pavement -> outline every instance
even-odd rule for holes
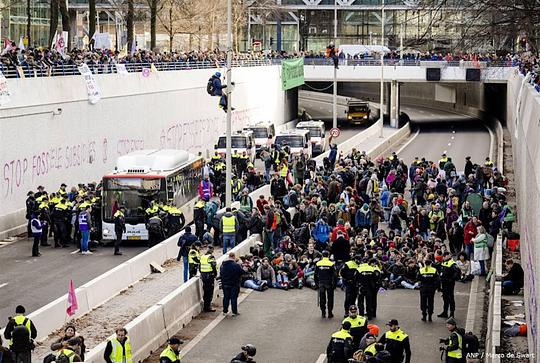
[[[240,316],[235,318],[226,318],[221,321],[207,335],[198,337],[199,342],[186,354],[184,360],[190,362],[222,362],[233,357],[243,344],[250,343],[257,347],[256,361],[261,362],[314,362],[324,353],[331,333],[339,328],[339,317],[343,312],[343,293],[337,290],[334,312],[336,316],[333,320],[321,319],[316,303],[316,293],[305,289],[292,291],[270,290],[264,293],[252,292],[239,306]],[[405,143],[397,153],[408,165],[417,156],[438,160],[443,150],[456,161],[458,170],[463,168],[465,156],[471,155],[477,162],[482,161],[489,153],[491,140],[487,130],[474,119],[470,119],[465,123],[453,121],[463,121],[466,117],[442,111],[435,122],[447,115],[450,122],[434,125],[427,123],[420,126],[417,134],[412,134],[410,143]],[[440,361],[438,338],[449,336],[443,319],[435,318],[433,323],[420,322],[419,291],[396,289],[379,294],[377,318],[373,322],[380,326],[382,332],[386,331],[384,324],[389,320],[394,318],[399,320],[401,328],[410,336],[412,352],[412,362],[435,363]],[[471,283],[465,284],[457,283],[455,295],[456,301],[456,318],[459,324],[464,326],[467,318]],[[439,293],[435,299],[435,315],[441,311],[442,301]],[[410,115],[412,120],[416,117],[429,118],[428,110],[422,109],[426,115]]]
[[[122,247],[123,256],[113,256],[113,249],[109,247],[101,247],[91,256],[84,256],[75,253],[76,247],[72,245],[68,248],[62,249],[55,249],[51,247],[40,247],[41,257],[30,257],[33,239],[23,238],[0,247],[0,327],[5,326],[9,317],[13,315],[15,307],[20,304],[24,305],[28,313],[32,312],[67,293],[70,279],[72,278],[76,287],[80,286],[146,250],[146,246],[140,246],[135,243],[128,244]],[[347,126],[342,129],[341,135],[335,140],[338,144],[348,139],[363,130],[366,126]],[[256,167],[264,171],[264,166],[261,160],[257,158]],[[52,237],[48,243],[52,243]]]

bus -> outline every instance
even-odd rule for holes
[[[268,142],[268,137],[270,136],[275,137],[275,126],[270,122],[258,122],[260,123],[251,124],[244,128],[244,130],[253,132],[253,136],[255,143],[257,156],[260,152],[262,147],[266,147]]]
[[[240,155],[245,151],[249,159],[253,164],[255,161],[256,153],[256,149],[255,142],[253,136],[253,132],[249,130],[242,131],[238,131],[231,135],[231,152],[234,153],[235,149]],[[226,151],[226,134],[219,137],[217,144],[214,145],[214,149],[223,157],[225,157]]]
[[[347,103],[347,120],[355,124],[360,124],[369,123],[370,119],[371,111],[369,106],[369,102],[365,101],[349,99]]]
[[[312,146],[312,153],[317,155],[325,152],[326,146],[325,130],[325,126],[324,122],[320,121],[315,121],[302,121],[297,123],[296,129],[308,130],[310,134],[310,139]]]
[[[122,205],[125,209],[126,233],[123,234],[122,240],[148,240],[148,232],[146,228],[146,210],[153,201],[164,203],[171,201],[179,208],[188,207],[196,201],[198,196],[198,186],[202,178],[202,171],[204,159],[182,150],[164,149],[160,150],[141,150],[132,152],[118,158],[114,172],[104,176],[102,180],[102,236],[105,243],[116,239],[113,216]]]

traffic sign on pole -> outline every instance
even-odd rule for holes
[[[330,135],[334,138],[335,138],[339,137],[341,132],[339,128],[332,128],[330,131]]]

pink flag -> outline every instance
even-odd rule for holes
[[[73,280],[70,280],[70,285],[68,295],[68,306],[66,310],[68,316],[73,316],[78,308],[78,304],[76,294],[75,292]]]

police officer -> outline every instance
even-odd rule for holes
[[[36,210],[37,212],[38,203],[35,198],[34,196],[34,192],[30,190],[27,194],[27,198],[25,203],[26,205],[26,219],[28,220],[27,229],[27,235],[30,236],[32,235],[31,227],[31,223],[32,215]]]
[[[358,309],[356,305],[351,305],[349,309],[349,315],[341,323],[349,322],[351,324],[350,333],[353,339],[353,346],[355,352],[358,348],[361,340],[368,331],[367,325],[369,321],[364,317],[358,314]]]
[[[441,158],[438,163],[438,165],[439,169],[443,169],[445,164],[448,162],[448,158],[445,152],[441,156]]]
[[[15,316],[10,318],[4,332],[4,337],[9,340],[8,347],[13,353],[15,362],[21,362],[26,363],[31,361],[31,351],[33,348],[33,341],[37,336],[37,331],[32,321],[24,315],[25,313],[25,309],[21,304],[15,308]]]
[[[460,271],[452,257],[450,252],[447,251],[443,253],[443,261],[440,266],[440,271],[441,289],[443,301],[443,312],[437,316],[441,318],[448,318],[448,316],[452,317],[454,316],[455,306],[454,290],[455,286],[455,281],[459,280],[461,275]],[[448,315],[448,310],[451,313]]]
[[[206,202],[202,198],[198,198],[200,199],[195,204],[193,214],[193,218],[195,226],[195,234],[200,241],[204,235],[206,216],[205,208]]]
[[[115,213],[113,217],[115,227],[115,231],[116,237],[114,248],[114,255],[123,255],[120,251],[120,245],[122,241],[122,235],[126,232],[125,215],[125,207],[121,206]]]
[[[206,312],[215,312],[216,310],[212,308],[211,303],[213,298],[214,288],[214,281],[217,275],[217,270],[215,258],[213,255],[213,247],[209,246],[205,254],[200,257],[200,261],[199,270],[201,274],[201,280],[203,284],[203,310]]]
[[[67,229],[68,217],[71,213],[67,204],[66,200],[62,198],[59,203],[54,206],[52,217],[54,222],[54,234],[55,248],[60,247],[67,247]]]
[[[344,363],[348,362],[348,359],[351,358],[354,352],[353,347],[353,339],[349,332],[351,328],[351,323],[348,321],[344,321],[341,326],[340,330],[332,334],[330,341],[327,347],[327,363]]]
[[[435,292],[439,289],[440,285],[440,281],[438,273],[436,269],[432,266],[432,262],[430,259],[426,259],[424,263],[424,267],[420,268],[417,278],[420,284],[420,306],[422,314],[422,321],[426,321],[426,316],[428,317],[428,321],[431,322],[434,308],[434,298]]]
[[[189,278],[191,278],[197,275],[197,272],[199,268],[200,262],[200,254],[199,252],[201,247],[201,243],[197,240],[191,247],[188,254],[189,274]]]
[[[360,264],[358,268],[359,295],[358,300],[358,304],[360,315],[364,315],[366,313],[368,320],[372,320],[376,312],[373,310],[374,306],[374,290],[376,286],[378,278],[376,270],[368,263],[367,259],[364,259],[363,263]]]
[[[360,263],[361,265],[362,257],[360,254],[354,255],[354,259],[346,262],[340,271],[340,276],[341,276],[345,286],[345,300],[344,305],[345,317],[349,316],[347,313],[350,306],[355,305],[358,294],[358,270]]]
[[[460,335],[457,328],[457,324],[454,318],[449,318],[446,322],[446,326],[450,333],[449,338],[445,340],[446,347],[444,348],[446,360],[444,360],[448,363],[466,363],[466,358],[463,353],[463,338],[461,334]]]
[[[124,328],[120,328],[116,330],[116,336],[109,340],[108,341],[104,353],[104,359],[106,363],[132,363],[132,352],[130,340],[127,334],[127,330]]]
[[[322,259],[316,263],[314,277],[314,281],[318,289],[318,295],[322,317],[326,318],[326,308],[328,305],[328,317],[333,318],[334,290],[336,286],[337,278],[334,262],[329,259],[329,251],[325,250],[322,254]]]
[[[177,206],[171,205],[168,209],[168,235],[169,237],[179,232],[184,227],[185,223],[185,218],[182,211]]]
[[[164,239],[164,228],[162,219],[156,214],[155,214],[150,217],[146,226],[149,234],[149,241],[148,245],[150,248],[159,243]]]
[[[162,363],[180,363],[180,359],[179,348],[183,342],[176,337],[171,337],[168,342],[167,347],[161,352],[159,362]]]
[[[410,342],[407,334],[400,329],[398,321],[396,319],[392,319],[385,325],[388,325],[390,330],[388,331],[380,338],[379,343],[383,344],[385,349],[390,353],[391,357],[391,363],[402,363],[405,354],[405,363],[410,363],[411,359],[411,355]]]

